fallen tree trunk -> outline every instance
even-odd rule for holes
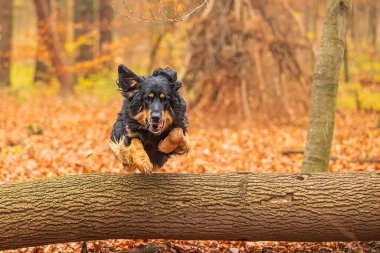
[[[329,241],[380,240],[380,173],[322,173],[297,175],[237,173],[235,174],[155,174],[150,177],[145,177],[140,174],[120,175],[109,175],[93,174],[69,176],[9,185],[0,185],[0,250],[64,242],[116,238],[144,238],[222,240],[240,240],[297,241]]]

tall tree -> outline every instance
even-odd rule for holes
[[[46,35],[46,31],[44,31],[45,27],[44,23],[42,20],[38,20],[37,29],[37,45],[36,54],[35,59],[36,57],[36,63],[34,77],[34,82],[38,82],[40,81],[46,83],[49,81],[50,77],[48,62],[47,61],[49,57],[47,57],[47,53],[45,53],[49,51],[47,50]],[[50,19],[51,13],[51,2],[50,0],[46,0],[47,4],[48,13],[47,13]]]
[[[163,40],[165,36],[169,33],[175,28],[173,24],[174,23],[168,23],[164,25],[158,25],[154,23],[152,23],[149,28],[150,32],[151,42],[148,67],[147,66],[147,71],[148,73],[152,73],[155,68],[157,68],[156,64],[157,64],[156,60],[157,60],[158,53],[160,49]]]
[[[103,58],[104,65],[109,71],[112,67],[112,62],[113,58],[111,54],[110,46],[112,42],[112,30],[113,14],[113,9],[112,7],[107,0],[99,0],[99,28],[100,32],[99,43],[99,49],[101,57]]]
[[[42,36],[46,37],[46,44],[49,51],[49,57],[54,69],[60,84],[60,90],[61,94],[65,96],[73,93],[73,88],[69,80],[69,76],[66,70],[66,68],[59,49],[59,44],[52,28],[50,18],[48,14],[48,6],[46,0],[34,0],[34,2],[39,22],[38,26],[43,26],[43,30],[45,34]]]
[[[75,61],[79,62],[88,61],[94,59],[94,42],[91,36],[91,32],[93,31],[95,19],[94,13],[95,5],[94,7],[95,1],[91,0],[75,0],[74,9],[74,21],[75,25],[74,32],[74,40],[76,41],[81,40],[78,54]]]
[[[99,46],[101,55],[104,55],[109,54],[109,46],[112,42],[112,29],[113,13],[113,9],[111,5],[109,4],[107,0],[99,0],[99,19],[100,31]]]
[[[323,33],[315,67],[313,80],[310,122],[305,150],[305,155],[302,166],[303,173],[310,172],[323,172],[327,171],[331,149],[335,117],[336,100],[338,88],[339,72],[345,48],[345,38],[351,21],[352,13],[352,0],[328,0],[326,7],[326,15],[324,21]]]
[[[12,26],[13,20],[12,14],[13,0],[8,0],[6,1],[0,1],[0,86],[10,86],[11,49],[12,49]]]

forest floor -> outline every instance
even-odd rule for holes
[[[108,137],[121,104],[120,98],[112,102],[103,102],[93,97],[85,97],[66,99],[51,97],[24,100],[2,96],[0,100],[0,184],[5,184],[70,174],[91,173],[124,173],[122,166],[114,157],[108,145]],[[222,124],[205,123],[203,116],[189,112],[189,133],[192,149],[188,156],[173,157],[158,173],[222,173],[242,171],[257,173],[300,173],[302,158],[302,151],[307,131],[306,116],[301,117],[297,125],[275,125],[267,123],[243,124],[239,127]],[[370,242],[360,242],[342,243],[337,242],[321,243],[250,242],[196,241],[138,240],[109,240],[103,241],[88,242],[88,249],[97,252],[111,252],[146,246],[150,243],[166,245],[166,252],[260,252],[380,252],[380,243]],[[380,171],[380,130],[375,128],[378,117],[376,113],[337,111],[336,122],[330,167],[329,172],[358,171]],[[18,250],[14,252],[80,252],[80,243],[68,243]],[[296,154],[286,154],[288,151],[297,151]]]

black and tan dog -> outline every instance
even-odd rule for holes
[[[151,174],[155,168],[162,167],[169,157],[175,154],[184,154],[189,151],[189,147],[187,135],[186,103],[180,95],[178,91],[181,86],[181,82],[177,80],[177,73],[169,68],[155,70],[152,76],[145,77],[137,75],[123,65],[119,65],[118,70],[118,85],[124,99],[122,108],[113,127],[111,138],[111,147],[116,156],[125,166],[133,169],[138,168],[143,174]]]

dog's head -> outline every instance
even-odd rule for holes
[[[118,72],[118,83],[120,90],[123,95],[130,103],[130,114],[142,127],[156,135],[160,135],[164,131],[173,123],[173,110],[178,102],[178,91],[181,86],[181,82],[177,80],[177,73],[169,68],[162,69],[160,68],[153,72],[152,76],[144,77],[136,75],[124,65],[119,65]]]

